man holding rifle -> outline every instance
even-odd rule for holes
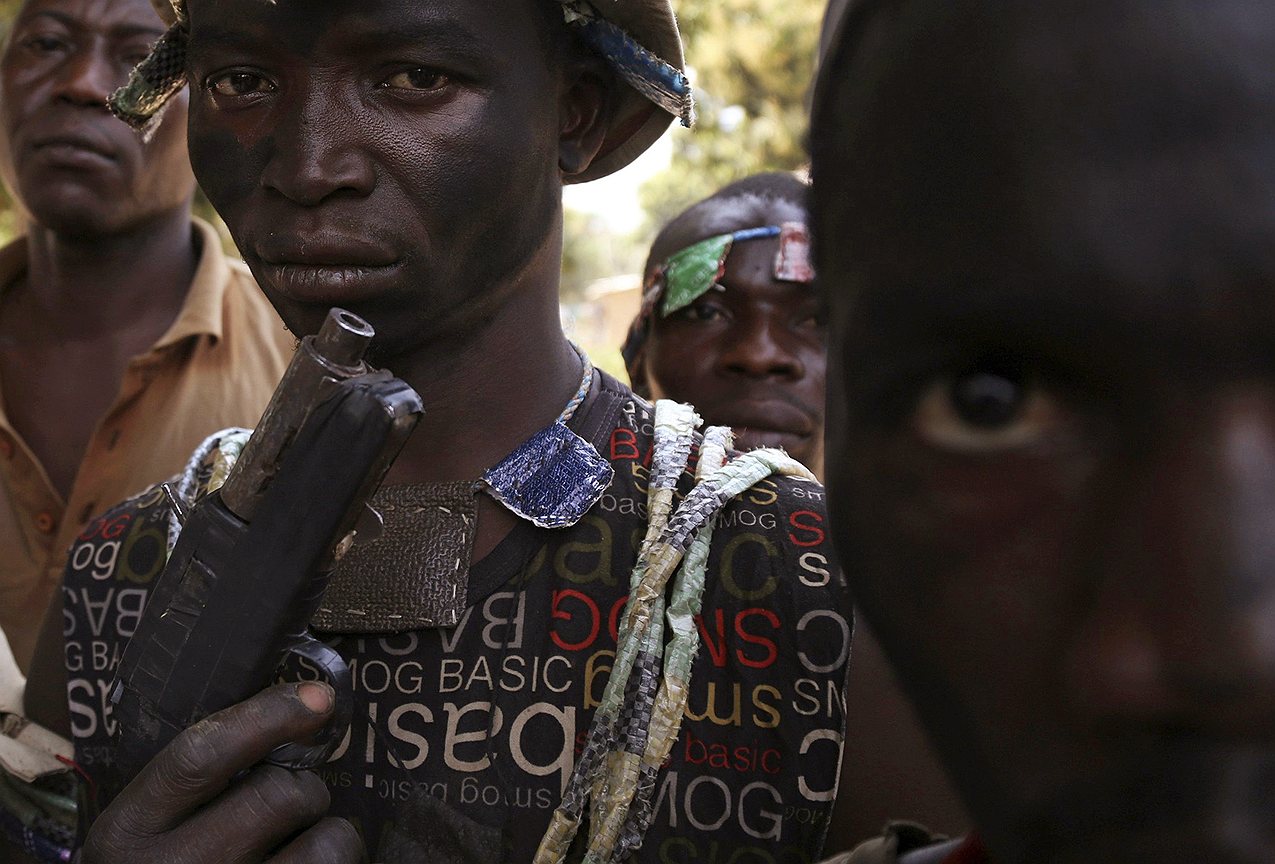
[[[694,414],[667,404],[658,411],[592,365],[563,338],[557,318],[562,184],[600,178],[633,160],[676,116],[689,124],[692,105],[668,2],[401,0],[191,0],[170,10],[174,25],[115,107],[140,126],[187,80],[191,88],[190,147],[197,175],[276,308],[296,333],[313,333],[333,305],[351,309],[378,331],[369,360],[408,381],[422,395],[426,413],[376,497],[385,533],[343,559],[312,625],[351,667],[356,717],[331,760],[316,775],[257,765],[276,745],[306,739],[327,722],[333,694],[320,684],[281,685],[199,724],[166,749],[126,788],[112,766],[112,717],[104,692],[171,540],[171,507],[158,490],[125,504],[89,527],[77,561],[119,542],[115,566],[69,568],[66,585],[68,690],[78,757],[107,805],[86,841],[84,861],[357,860],[366,851],[379,860],[578,860],[811,859],[818,854],[835,794],[851,624],[843,581],[826,545],[822,489],[781,453],[727,460],[726,434],[693,435]],[[685,498],[696,529],[684,566],[673,576],[664,543],[646,544]],[[178,486],[194,500],[222,476],[236,445],[230,437],[209,447]],[[668,576],[668,592],[645,592],[651,574]]]

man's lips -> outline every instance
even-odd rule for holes
[[[118,160],[118,150],[108,142],[85,132],[46,135],[33,141],[32,150],[58,161],[82,162],[86,160],[94,162],[108,161],[113,162]]]
[[[374,242],[361,238],[318,234],[305,236],[273,234],[254,244],[257,255],[264,264],[273,267],[326,269],[371,269],[391,267],[400,263],[397,255]]]
[[[263,283],[274,286],[284,295],[303,302],[318,302],[328,305],[340,305],[352,303],[362,298],[392,290],[398,286],[400,278],[399,273],[401,265],[397,264],[371,266],[343,264],[263,264],[256,268],[258,277]]]
[[[268,233],[249,240],[247,244],[257,261],[253,269],[263,284],[274,286],[284,295],[303,302],[337,305],[355,303],[360,299],[395,289],[398,284],[403,261],[395,252],[377,240],[378,233],[370,227],[363,237],[322,229],[299,231],[294,228],[286,233]]]
[[[725,406],[716,419],[738,430],[746,430],[756,433],[772,433],[806,438],[815,432],[814,421],[810,415],[788,402],[781,400],[756,400],[752,401],[733,402]]]

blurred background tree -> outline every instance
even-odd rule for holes
[[[21,220],[7,188],[0,182],[0,244],[7,242],[21,230]],[[10,23],[21,4],[21,0],[0,0],[0,43],[7,39]]]
[[[805,166],[806,115],[825,0],[675,0],[699,114],[694,130],[677,128],[638,163],[615,176],[567,193],[563,291],[564,320],[571,334],[605,370],[624,377],[617,347],[640,302],[640,271],[651,242],[660,227],[683,209],[731,182],[753,173],[780,170],[797,171]],[[652,158],[664,160],[652,168]]]
[[[812,83],[821,21],[825,4],[820,0],[684,0],[676,5],[698,102],[699,120],[693,132],[674,138],[674,156],[668,170],[646,182],[640,195],[652,232],[693,202],[746,175],[765,171],[801,169],[806,163],[805,143],[808,95]]]

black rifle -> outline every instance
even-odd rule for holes
[[[246,699],[270,685],[289,655],[318,670],[336,690],[334,721],[315,742],[282,746],[269,761],[296,769],[323,763],[346,732],[353,702],[350,673],[338,653],[312,637],[306,628],[321,599],[331,571],[363,527],[368,501],[423,412],[419,395],[387,372],[370,370],[361,360],[374,332],[359,316],[333,308],[318,335],[305,337],[254,433],[220,489],[204,497],[185,515],[181,534],[120,663],[111,696],[119,737],[115,763],[121,783],[128,781],[182,730],[212,713]]]

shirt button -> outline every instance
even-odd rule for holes
[[[52,514],[46,511],[43,511],[36,515],[35,521],[36,527],[41,533],[48,534],[52,534],[56,526],[55,520]]]

